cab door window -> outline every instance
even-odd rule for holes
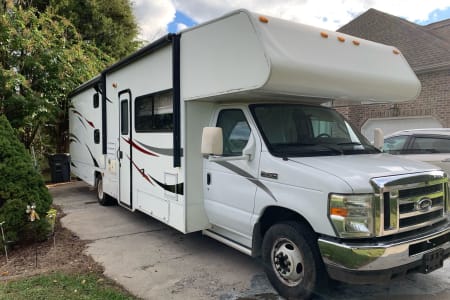
[[[238,109],[227,109],[220,111],[217,122],[216,126],[222,128],[223,136],[223,156],[238,156],[242,155],[242,152],[248,142],[251,130],[248,123],[242,110]]]

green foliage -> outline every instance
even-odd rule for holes
[[[45,217],[46,213],[50,208],[52,199],[41,177],[34,168],[30,156],[22,144],[17,138],[13,130],[5,116],[0,115],[0,218],[0,222],[6,221],[3,227],[8,240],[17,241],[22,241],[28,239],[42,239],[48,233],[49,225]],[[41,218],[31,223],[26,212],[27,205],[31,205],[34,203],[36,207],[36,211]]]
[[[48,134],[56,139],[52,142],[63,142],[64,132],[67,128],[67,94],[81,83],[93,77],[102,69],[111,62],[111,58],[90,43],[84,42],[74,27],[68,20],[48,12],[38,12],[33,8],[23,9],[19,6],[11,6],[0,16],[0,113],[5,114],[13,127],[17,129],[22,142],[29,148],[40,128],[45,124],[54,131]]]
[[[115,59],[120,59],[136,50],[140,43],[136,41],[138,31],[138,27],[132,11],[131,1],[127,0],[50,0],[50,9],[57,14],[65,17],[72,22],[84,40],[94,44],[102,51]]]
[[[5,281],[0,284],[0,300],[7,299],[25,300],[32,299],[53,299],[57,300],[62,299],[70,300],[81,299],[96,299],[101,300],[105,299],[116,300],[136,299],[126,292],[121,290],[117,287],[107,280],[103,280],[94,274],[84,275],[86,274],[76,274],[68,275],[56,273],[47,275],[37,276],[16,281],[10,282]]]

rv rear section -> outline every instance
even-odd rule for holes
[[[330,278],[353,283],[381,282],[411,271],[428,273],[441,267],[450,254],[450,209],[447,174],[428,164],[401,159],[382,153],[329,105],[333,101],[350,101],[393,102],[413,99],[420,93],[420,83],[398,49],[350,36],[239,10],[217,19],[179,33],[165,36],[105,70],[97,77],[79,87],[71,93],[70,136],[73,173],[96,188],[100,204],[104,205],[116,202],[130,211],[138,210],[184,233],[199,231],[253,257],[262,258],[268,278],[280,294],[288,298],[307,298]]]

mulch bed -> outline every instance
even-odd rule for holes
[[[59,271],[73,273],[84,273],[95,272],[101,274],[104,269],[90,257],[82,253],[89,241],[83,241],[67,229],[61,226],[60,219],[64,216],[60,208],[55,207],[58,211],[54,232],[54,235],[50,236],[46,241],[32,244],[15,245],[8,250],[8,262],[2,250],[0,253],[0,281],[12,280],[39,274],[44,274]]]

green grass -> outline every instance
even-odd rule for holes
[[[77,299],[85,299],[132,300],[136,299],[109,281],[102,278],[94,274],[71,274],[53,273],[55,274],[42,275],[6,282],[0,282],[0,299],[16,300],[35,299],[62,299],[66,300]]]

